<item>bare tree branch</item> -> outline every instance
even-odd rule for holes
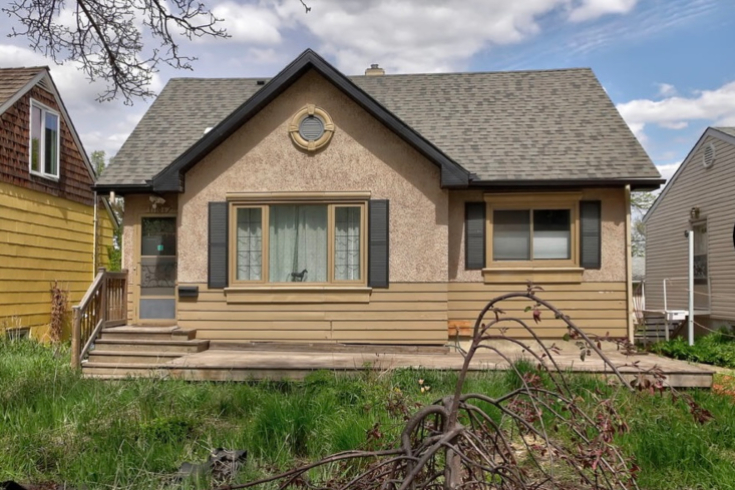
[[[564,322],[568,326],[570,340],[575,340],[585,356],[594,351],[609,369],[609,376],[617,380],[616,389],[663,389],[663,377],[659,370],[639,371],[634,383],[629,385],[597,344],[610,339],[587,335],[555,307],[538,297],[539,287],[529,284],[526,291],[502,295],[490,301],[477,317],[472,340],[459,375],[454,395],[447,396],[417,410],[407,418],[395,450],[340,453],[310,464],[253,482],[221,488],[227,490],[246,488],[279,481],[279,489],[302,488],[329,490],[460,490],[500,489],[515,490],[575,488],[592,490],[637,489],[635,464],[623,456],[613,443],[614,436],[629,429],[614,407],[613,398],[603,399],[594,393],[588,393],[595,401],[586,412],[581,406],[579,392],[574,392],[553,356],[560,351],[554,345],[547,347],[524,320],[506,315],[500,308],[501,303],[511,301],[516,308],[519,300],[526,299],[537,323],[547,315]],[[519,381],[519,387],[497,397],[479,393],[462,393],[474,354],[482,349],[491,350],[505,361]],[[317,467],[336,464],[328,470],[327,480],[316,485],[306,481],[306,471]],[[537,365],[533,372],[522,372],[514,361],[519,347]],[[509,326],[520,327],[531,334],[532,344],[504,335]],[[704,424],[710,417],[690,397],[684,399],[693,415]],[[497,345],[503,342],[511,343],[514,353],[513,359]],[[484,321],[487,314],[493,315],[489,321]],[[655,382],[646,381],[651,375]],[[635,363],[626,366],[637,368]]]
[[[191,69],[191,63],[195,58],[180,54],[180,40],[190,40],[196,37],[229,38],[225,30],[219,27],[219,21],[204,4],[194,0],[12,0],[9,5],[0,10],[18,22],[20,29],[13,28],[8,37],[27,37],[31,48],[58,63],[79,62],[89,81],[104,80],[108,86],[97,98],[101,101],[122,97],[126,104],[131,104],[135,98],[144,98],[154,95],[150,87],[152,78],[162,64],[178,69]],[[144,42],[144,36],[150,36],[152,40]]]

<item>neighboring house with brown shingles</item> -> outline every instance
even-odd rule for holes
[[[735,205],[733,197],[735,186],[735,127],[710,127],[702,135],[644,218],[646,233],[646,310],[688,310],[689,241],[684,232],[694,230],[694,294],[695,322],[708,328],[715,328],[725,323],[735,324]],[[696,333],[704,333],[700,326]]]
[[[309,49],[272,79],[171,79],[97,183],[96,190],[125,196],[123,266],[131,271],[129,319],[134,325],[168,324],[196,330],[196,337],[222,343],[267,341],[406,344],[443,344],[458,331],[463,335],[486,302],[500,293],[524,290],[529,279],[545,288],[544,296],[562,307],[589,332],[623,337],[630,334],[631,295],[629,190],[655,188],[663,181],[590,69],[481,73],[374,75],[347,77]],[[548,318],[536,330],[544,338],[562,337],[562,322]]]
[[[112,216],[103,204],[95,214],[95,195],[91,187],[95,180],[95,173],[68,115],[47,67],[0,69],[0,334],[8,328],[17,328],[42,338],[51,316],[51,285],[55,281],[67,292],[70,304],[80,300],[92,279],[96,266],[106,264],[107,248],[112,242]]]

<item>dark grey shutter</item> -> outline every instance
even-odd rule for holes
[[[208,287],[212,289],[221,289],[228,286],[228,202],[209,202],[209,209],[208,255]]]
[[[485,267],[485,212],[486,206],[484,202],[467,202],[465,205],[465,256],[466,262],[465,269],[470,270],[481,269]]]
[[[375,288],[388,288],[389,284],[389,200],[369,200],[369,211],[368,238],[369,242],[368,251],[368,286]]]
[[[580,248],[581,258],[580,263],[581,267],[588,269],[601,269],[601,201],[580,201]]]

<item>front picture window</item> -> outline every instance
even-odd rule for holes
[[[30,152],[30,168],[31,172],[45,177],[58,178],[59,174],[60,123],[58,114],[32,100],[31,107]]]
[[[358,204],[347,205],[323,203],[275,204],[259,205],[234,205],[232,260],[234,264],[232,275],[235,282],[298,283],[308,283],[325,284],[335,282],[355,282],[364,280],[363,266],[364,262],[364,205]]]

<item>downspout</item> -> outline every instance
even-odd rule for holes
[[[98,198],[97,193],[95,190],[93,194],[94,195],[93,226],[93,261],[92,274],[93,280],[96,275],[97,271],[98,251],[97,241],[98,225]]]
[[[630,185],[626,185],[624,190],[625,194],[626,218],[626,224],[625,228],[626,232],[626,285],[627,319],[628,341],[634,343],[634,324],[633,319],[634,315],[632,281],[632,241],[631,234],[632,230],[631,219],[631,189]]]
[[[693,347],[694,343],[694,228],[692,227],[687,233],[689,249],[688,252],[688,310],[689,308],[688,317],[688,344]]]

